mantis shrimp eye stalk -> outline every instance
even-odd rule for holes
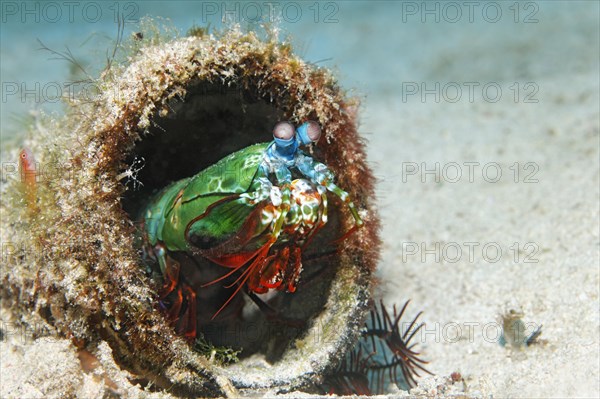
[[[283,121],[276,124],[273,130],[273,134],[274,138],[279,140],[288,141],[293,138],[294,134],[294,128],[292,124],[286,121]]]
[[[275,145],[273,150],[279,158],[285,159],[287,161],[292,161],[296,153],[299,146],[303,145],[305,146],[319,141],[322,133],[321,128],[317,122],[313,121],[308,121],[299,126],[294,132],[294,126],[290,123],[285,121],[284,122],[280,122],[273,128],[273,134]]]
[[[291,123],[284,121],[277,123],[273,130],[273,136],[275,145],[273,151],[276,152],[277,156],[288,161],[292,160],[298,148],[298,143],[295,137],[294,127]]]
[[[298,127],[297,132],[299,139],[303,145],[307,145],[313,143],[317,143],[320,138],[322,133],[321,128],[317,122],[313,121],[308,121]]]

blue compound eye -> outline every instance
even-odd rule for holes
[[[273,130],[274,144],[269,153],[273,157],[284,159],[287,161],[291,161],[295,155],[299,144],[296,138],[294,126],[290,123],[286,121],[283,121],[276,124]]]
[[[307,134],[310,140],[315,143],[320,139],[321,135],[321,129],[318,123],[314,121],[309,121],[305,123],[308,125],[307,132]]]
[[[287,141],[294,137],[294,128],[292,124],[285,121],[283,121],[276,124],[273,130],[273,134],[274,138]]]
[[[307,145],[311,143],[316,143],[320,139],[321,135],[321,129],[318,123],[314,121],[307,121],[297,128],[297,133],[300,140],[303,145]]]

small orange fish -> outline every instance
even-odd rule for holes
[[[36,181],[37,175],[35,159],[34,159],[33,154],[28,148],[24,148],[20,151],[19,160],[19,168],[21,181],[24,185],[25,191],[25,198],[28,206],[33,212],[36,208]]]

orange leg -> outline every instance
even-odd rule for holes
[[[176,329],[178,334],[183,335],[186,339],[191,340],[195,339],[196,335],[196,292],[187,284],[180,282],[180,264],[168,255],[165,246],[159,243],[153,249],[160,266],[164,281],[162,286],[159,291],[159,300],[162,301],[168,297],[172,300],[171,304],[166,307],[166,317]],[[180,311],[185,307],[183,314]]]
[[[289,247],[285,247],[282,249],[277,251],[274,259],[269,262],[262,265],[258,273],[260,277],[259,283],[261,287],[272,288],[280,290],[284,288],[282,285],[282,272],[288,263],[290,255]],[[257,291],[253,286],[249,286],[250,290]]]
[[[159,298],[163,299],[173,291],[177,285],[179,278],[179,263],[175,262],[168,264],[164,278],[164,282],[159,293]]]
[[[301,256],[301,247],[294,246],[292,254],[290,258],[293,262],[292,261],[288,262],[286,276],[289,276],[285,282],[284,280],[284,286],[287,286],[287,291],[291,293],[295,292],[298,279],[302,269]]]
[[[182,307],[183,302],[183,298],[182,289],[178,288],[176,292],[176,295],[174,301],[169,308],[167,312],[167,319],[172,322],[178,321],[177,320]]]
[[[175,288],[179,280],[179,275],[180,267],[179,263],[167,255],[167,251],[163,244],[157,243],[153,249],[153,251],[158,261],[163,276],[164,282],[159,292],[159,299],[165,299]]]
[[[254,275],[254,274],[259,272],[263,264],[269,250],[273,242],[269,241],[262,247],[256,257],[253,261],[240,275],[233,283],[224,288],[230,288],[236,285],[238,286],[233,293],[225,303],[221,307],[212,317],[211,320],[214,320],[217,316],[231,301],[237,294],[246,284],[250,276]],[[233,271],[208,284],[212,284],[216,281],[222,280],[225,277],[231,274],[238,269],[234,269]]]
[[[183,287],[185,299],[187,305],[186,309],[181,317],[177,332],[182,335],[188,340],[194,340],[197,333],[196,328],[196,294],[194,290],[188,285],[184,283]]]

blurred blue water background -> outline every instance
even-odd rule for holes
[[[343,86],[362,98],[366,106],[375,102],[391,100],[402,96],[403,82],[424,82],[523,81],[584,73],[599,69],[599,1],[537,1],[455,2],[437,1],[419,2],[369,1],[291,1],[225,2],[197,1],[17,2],[3,1],[1,12],[1,78],[2,84],[1,135],[4,140],[18,134],[20,116],[32,109],[60,110],[61,105],[55,98],[56,88],[71,80],[70,64],[53,58],[47,51],[41,51],[38,39],[52,49],[63,51],[68,47],[76,58],[90,70],[103,65],[117,33],[116,15],[125,17],[125,34],[130,35],[138,29],[138,20],[147,15],[163,18],[184,34],[192,25],[222,28],[224,23],[239,23],[243,28],[263,31],[260,25],[266,22],[279,27],[281,38],[289,37],[305,60],[334,69]]]

